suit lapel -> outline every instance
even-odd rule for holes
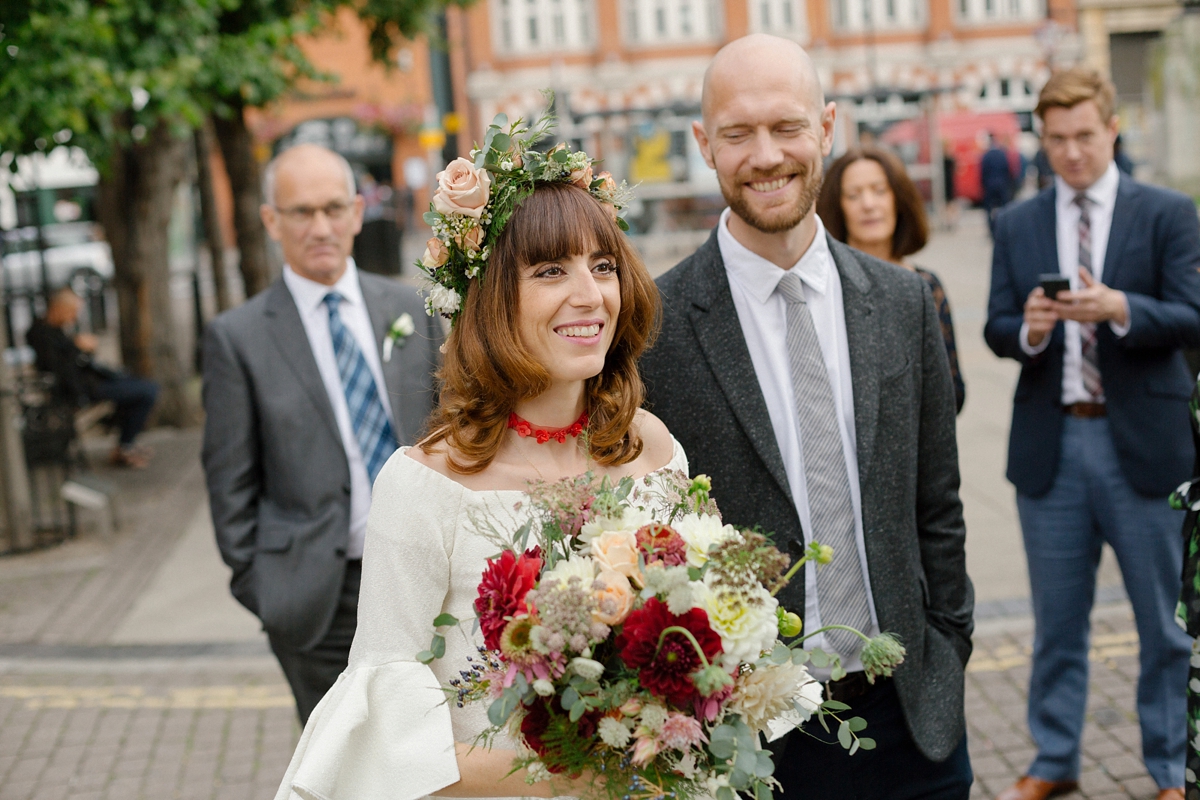
[[[321,377],[304,327],[293,298],[281,278],[269,290],[265,312],[272,341],[327,425],[339,441],[341,435],[323,381]]]
[[[859,478],[867,474],[875,442],[880,400],[879,392],[880,380],[878,316],[874,314],[873,304],[869,292],[872,284],[851,249],[829,237],[829,248],[841,279],[845,322],[850,360],[853,392],[856,447]]]
[[[714,232],[697,254],[701,259],[692,291],[692,305],[689,316],[702,352],[737,420],[769,472],[787,496],[791,497],[787,476],[766,405],[740,325]]]
[[[1119,271],[1124,261],[1120,256],[1130,233],[1137,225],[1140,207],[1136,202],[1137,183],[1121,174],[1110,227],[1103,270],[1099,278],[1105,285],[1112,287],[1116,285]]]
[[[383,362],[382,355],[384,341],[394,320],[391,310],[385,300],[384,294],[374,284],[375,276],[365,275],[360,269],[358,273],[361,291],[373,332],[387,391],[392,398],[400,397],[401,391],[399,369],[388,369],[398,362],[399,349],[394,349],[392,362]],[[394,399],[390,402],[395,403]]]

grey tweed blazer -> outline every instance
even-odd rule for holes
[[[868,567],[880,627],[899,636],[909,652],[894,680],[910,731],[919,749],[933,761],[947,758],[964,735],[963,672],[972,648],[974,592],[965,569],[965,530],[960,499],[953,388],[932,296],[920,276],[852,249],[830,238],[829,246],[842,281],[854,400],[858,463]],[[685,448],[693,472],[709,474],[725,521],[740,526],[762,525],[782,547],[804,541],[779,449],[739,322],[715,232],[700,249],[658,280],[663,302],[662,335],[640,362],[650,410],[661,418]],[[804,584],[796,579],[780,595],[785,607],[804,615]]]
[[[203,350],[203,401],[207,414],[202,455],[217,542],[224,561],[232,568],[231,589],[235,598],[260,618],[266,632],[301,650],[320,642],[334,619],[344,579],[350,520],[350,471],[337,423],[296,305],[282,279],[244,304],[217,317],[206,328]],[[395,319],[409,312],[418,328],[381,368],[400,445],[414,444],[434,404],[434,378],[442,337],[439,322],[425,315],[423,302],[412,287],[359,270],[360,285],[378,347]]]

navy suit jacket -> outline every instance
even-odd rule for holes
[[[1164,497],[1189,476],[1195,454],[1190,433],[1187,405],[1193,383],[1180,349],[1200,347],[1200,226],[1192,199],[1176,192],[1139,183],[1121,175],[1102,275],[1104,283],[1127,294],[1131,328],[1126,336],[1118,339],[1107,324],[1098,325],[1099,362],[1113,441],[1122,472],[1135,490],[1145,495]],[[1065,345],[1063,322],[1056,325],[1048,348],[1030,358],[1018,345],[1025,300],[1038,283],[1039,273],[1060,273],[1057,255],[1055,189],[1053,185],[1034,198],[1005,210],[997,218],[988,315],[984,338],[995,354],[1020,360],[1022,368],[1014,399],[1007,477],[1023,495],[1038,497],[1052,489],[1058,467],[1064,415],[1061,400]]]

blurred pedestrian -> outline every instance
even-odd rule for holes
[[[1180,486],[1171,496],[1172,507],[1185,513],[1183,530],[1184,540],[1184,564],[1182,588],[1176,610],[1176,621],[1193,640],[1187,687],[1187,735],[1188,741],[1185,765],[1186,794],[1194,796],[1200,789],[1200,694],[1200,377],[1199,375],[1189,405],[1193,444],[1198,454],[1191,481]]]
[[[1124,151],[1122,134],[1118,134],[1114,143],[1114,162],[1119,170],[1126,175],[1133,176],[1134,166],[1132,161]]]
[[[733,525],[761,525],[793,552],[816,540],[840,554],[818,572],[813,562],[778,595],[783,605],[802,615],[807,632],[833,623],[895,632],[914,654],[890,678],[866,679],[859,642],[841,632],[818,632],[806,645],[837,653],[847,674],[835,681],[828,669],[815,671],[833,700],[849,703],[879,744],[865,759],[849,754],[814,720],[774,744],[776,777],[786,795],[810,800],[908,798],[967,799],[972,781],[963,710],[963,670],[971,651],[973,592],[966,572],[951,380],[929,290],[918,276],[851,249],[827,234],[815,207],[823,176],[823,159],[833,148],[836,106],[825,98],[812,60],[795,41],[755,33],[725,45],[705,72],[701,116],[692,133],[728,204],[708,242],[658,280],[663,304],[661,335],[641,361],[649,408],[665,422],[687,451],[692,472],[708,474],[721,490],[723,519]]]
[[[355,630],[363,543],[374,478],[398,444],[413,444],[433,406],[433,372],[437,363],[441,326],[427,315],[415,289],[358,270],[350,255],[364,209],[350,166],[341,156],[315,145],[299,145],[278,155],[265,169],[262,219],[271,237],[280,244],[286,264],[282,278],[242,306],[218,316],[207,328],[203,349],[204,403],[207,413],[203,452],[213,521],[221,554],[233,571],[231,586],[234,597],[259,617],[294,694],[302,723],[345,667]]]
[[[86,333],[68,334],[67,329],[75,329],[82,304],[81,298],[69,287],[63,287],[51,296],[44,316],[34,320],[26,335],[26,342],[35,351],[37,369],[55,377],[54,392],[61,401],[79,409],[107,399],[115,404],[114,421],[119,431],[117,444],[110,455],[110,462],[115,466],[142,469],[149,465],[150,451],[136,444],[136,439],[143,429],[157,399],[158,387],[153,381],[142,379],[96,361],[94,357],[98,341],[94,335]]]
[[[1186,706],[1184,693],[1191,641],[1173,620],[1183,566],[1178,537],[1183,514],[1168,507],[1167,495],[1189,475],[1195,458],[1186,405],[1193,385],[1180,348],[1200,344],[1200,229],[1192,199],[1173,191],[1139,184],[1119,172],[1112,158],[1117,129],[1113,85],[1090,68],[1078,67],[1055,73],[1041,91],[1036,112],[1042,120],[1042,142],[1056,176],[1053,187],[998,215],[986,340],[995,353],[1023,364],[1014,400],[1007,475],[1016,487],[1036,623],[1027,720],[1038,752],[1025,777],[999,796],[1004,800],[1036,800],[1075,788],[1080,766],[1080,739],[1086,710],[1089,620],[1102,544],[1108,541],[1117,556],[1138,629],[1140,673],[1137,692],[1143,759],[1163,798],[1183,799]],[[1067,281],[1073,289],[1061,292],[1051,279]]]
[[[954,386],[957,412],[961,412],[965,398],[965,386],[959,369],[951,311],[944,288],[935,274],[912,263],[908,257],[921,250],[928,241],[928,223],[922,198],[898,157],[883,148],[867,147],[848,150],[830,166],[817,201],[817,211],[831,236],[867,254],[917,273],[930,288],[936,307]]]
[[[960,211],[956,183],[958,166],[950,140],[942,140],[942,160],[945,228],[952,233],[956,228]]]
[[[1033,165],[1035,170],[1038,192],[1053,185],[1054,181],[1054,173],[1046,154],[1045,148],[1040,146],[1033,160]]]
[[[993,134],[987,133],[988,148],[981,158],[979,170],[983,197],[983,205],[987,216],[990,234],[994,237],[995,231],[995,219],[997,212],[1009,202],[1012,196],[1014,177],[1008,153],[999,144]]]

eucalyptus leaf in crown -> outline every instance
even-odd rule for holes
[[[583,151],[572,152],[566,143],[560,143],[543,153],[533,147],[548,136],[556,119],[547,112],[530,127],[520,118],[510,124],[506,115],[498,114],[488,128],[483,145],[472,150],[470,159],[458,157],[436,176],[438,184],[429,210],[422,218],[434,231],[417,266],[429,280],[424,289],[427,314],[439,314],[456,323],[470,281],[483,275],[495,243],[517,206],[541,183],[570,183],[586,190],[607,209],[622,231],[629,228],[617,213],[629,204],[631,193],[624,181],[619,186],[609,172],[594,172],[596,162]]]

